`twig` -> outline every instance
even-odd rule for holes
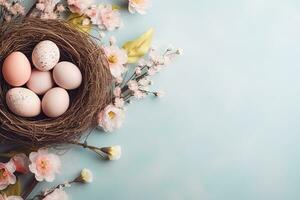
[[[32,13],[36,7],[37,1],[35,1],[35,2],[31,7],[27,13],[25,17],[29,17]]]
[[[26,200],[26,198],[30,195],[33,190],[37,185],[39,183],[35,178],[34,176],[31,181],[31,183],[28,188],[29,189],[24,190],[22,194],[21,193],[22,198]]]

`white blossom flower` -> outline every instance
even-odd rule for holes
[[[114,105],[119,108],[123,108],[125,103],[123,98],[115,98],[115,100]]]
[[[111,104],[99,113],[98,118],[98,126],[103,128],[103,130],[107,132],[111,132],[115,130],[115,129],[119,129],[122,126],[125,116],[124,110],[117,107]]]
[[[5,194],[1,195],[3,194],[0,194],[0,200],[23,200],[23,198],[19,196],[8,196],[8,198]]]
[[[109,160],[119,160],[121,157],[122,151],[121,146],[117,145],[109,147],[105,147],[101,148],[101,151],[107,156]]]
[[[82,179],[85,183],[89,183],[93,182],[93,174],[90,170],[85,168],[85,169],[82,170],[80,175]]]
[[[123,25],[120,15],[120,13],[117,9],[113,9],[112,5],[101,5],[97,6],[93,6],[88,9],[85,13],[87,16],[91,18],[92,24],[96,25],[101,29],[105,30],[112,31],[119,28]]]
[[[68,5],[71,12],[81,14],[85,12],[95,1],[93,0],[67,0]]]
[[[154,96],[160,97],[164,97],[165,96],[165,92],[163,91],[159,91],[154,93],[156,95]]]
[[[139,90],[133,92],[135,93],[133,94],[135,98],[140,99],[142,99],[146,97],[146,94],[143,92]]]
[[[49,153],[47,149],[40,149],[36,152],[31,152],[29,156],[31,163],[29,166],[30,171],[34,174],[37,181],[41,181],[45,180],[48,182],[53,182],[55,178],[55,174],[59,173],[61,165],[61,163],[60,158],[56,155],[52,153]]]
[[[129,0],[129,4],[128,9],[130,13],[136,13],[136,12],[140,14],[146,14],[147,9],[150,7],[150,0]]]
[[[113,45],[114,46],[104,47],[104,51],[107,57],[111,74],[116,78],[121,78],[122,74],[126,71],[126,68],[124,66],[127,62],[127,54],[125,50]]]
[[[139,88],[138,84],[136,80],[130,80],[127,84],[129,89],[134,92],[138,90],[139,90]]]
[[[62,189],[55,189],[55,190],[42,199],[43,200],[67,200],[69,199],[67,193]]]

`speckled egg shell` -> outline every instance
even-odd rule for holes
[[[32,53],[32,61],[35,67],[40,70],[43,71],[48,71],[52,69],[58,62],[60,57],[60,53],[59,49],[55,43],[49,40],[45,40],[37,44],[34,49]]]
[[[6,103],[9,109],[15,114],[24,117],[34,117],[40,114],[41,112],[41,102],[39,98],[35,93],[28,89],[19,87],[17,87],[9,90],[6,94]]]

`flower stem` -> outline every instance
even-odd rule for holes
[[[31,7],[27,13],[25,17],[29,17],[36,7],[37,1],[31,6]]]
[[[77,145],[90,150],[96,153],[102,157],[105,158],[107,157],[102,153],[100,152],[102,152],[101,148],[89,145],[88,145],[86,141],[83,143],[72,141],[74,142],[68,142],[71,144]]]
[[[39,183],[35,178],[34,176],[31,180],[31,182],[28,188],[26,190],[25,189],[21,195],[23,199],[25,199],[30,195],[33,190],[37,185]]]

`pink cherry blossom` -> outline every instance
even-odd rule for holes
[[[138,84],[136,80],[130,80],[127,84],[129,89],[132,91],[136,91],[140,89],[139,88]]]
[[[62,4],[58,4],[60,0],[38,0],[36,6],[37,12],[33,12],[32,15],[33,16],[37,16],[41,18],[42,19],[57,19],[60,13],[64,11],[64,7]]]
[[[66,10],[64,6],[64,5],[61,4],[57,6],[57,11],[60,12],[64,12]]]
[[[7,10],[10,10],[12,6],[12,3],[7,0],[3,0],[5,1],[2,1],[0,5],[4,6]]]
[[[86,26],[90,25],[90,19],[86,18],[84,18],[82,22],[82,25],[85,26]]]
[[[147,9],[150,7],[150,0],[129,0],[129,4],[128,8],[129,12],[133,13],[137,13],[136,12],[140,14],[146,14]]]
[[[113,9],[111,5],[104,5],[106,6],[101,5],[99,6],[93,6],[89,9],[86,11],[86,15],[90,17],[92,22],[92,24],[97,25],[100,29],[104,29],[110,31],[114,30],[122,26],[122,22],[120,17],[120,13],[117,9]]]
[[[5,21],[10,22],[12,20],[12,16],[7,14],[7,15],[4,16]]]
[[[164,97],[165,96],[165,92],[163,91],[159,91],[154,93],[156,95],[154,96],[160,97]]]
[[[11,184],[15,184],[16,182],[16,178],[14,174],[14,173],[16,169],[14,163],[10,161],[11,162],[5,163],[0,163],[0,190],[2,190],[6,188]]]
[[[57,19],[58,17],[59,16],[55,13],[53,12],[51,13],[44,13],[39,17],[42,19],[46,19],[44,20],[49,19]]]
[[[8,1],[6,0],[0,0],[0,6],[6,5],[4,4]]]
[[[141,79],[137,82],[142,86],[149,86],[151,83],[151,79],[150,81],[149,77],[146,77]]]
[[[133,94],[135,98],[140,99],[142,99],[146,97],[146,94],[143,92],[139,90],[133,92],[135,93]]]
[[[142,70],[141,67],[136,67],[135,72],[137,76],[138,74],[138,76],[142,74]]]
[[[23,15],[25,14],[25,10],[24,6],[19,3],[15,3],[14,5],[10,7],[9,11],[14,15],[20,14]]]
[[[51,193],[47,195],[47,196],[42,199],[43,200],[67,200],[69,199],[67,194],[64,190],[60,189],[56,189]]]
[[[29,158],[23,153],[19,154],[17,154],[12,157],[11,160],[14,164],[17,172],[22,173],[24,174],[29,172],[29,167],[28,167],[30,163],[29,160]]]
[[[104,51],[109,63],[109,67],[112,75],[116,78],[120,78],[122,75],[126,70],[127,69],[123,66],[127,63],[127,54],[125,50],[120,48],[116,46],[110,46],[108,47],[104,47]]]
[[[120,97],[121,95],[121,87],[117,86],[117,88],[116,86],[113,92],[114,96],[116,97]]]
[[[59,157],[57,155],[50,153],[45,149],[39,149],[38,152],[34,152],[30,153],[29,158],[31,162],[29,166],[30,171],[35,174],[35,177],[37,181],[41,181],[45,180],[48,182],[52,182],[55,178],[55,174],[59,172],[61,164]]]
[[[122,126],[125,116],[124,110],[121,109],[111,104],[99,113],[98,118],[98,125],[103,128],[103,130],[107,132],[111,132],[115,130],[115,129],[119,129]]]
[[[74,13],[83,14],[94,2],[94,0],[69,0],[67,1],[70,11]]]
[[[119,11],[115,9],[113,9],[111,5],[107,5],[105,6],[100,11],[100,16],[102,20],[102,27],[108,30],[109,31],[111,31],[120,27],[121,27],[122,24]]]
[[[114,45],[116,45],[117,40],[115,36],[111,36],[109,39],[109,42],[111,46]]]
[[[41,10],[39,11],[43,11],[45,8],[45,4],[43,3],[37,3],[36,5],[36,9]]]
[[[46,13],[53,13],[56,6],[59,1],[60,0],[38,0],[38,2],[36,6],[38,9]]]
[[[153,67],[151,67],[148,71],[148,75],[151,76],[155,75],[158,71]]]
[[[7,197],[5,194],[3,195],[0,194],[0,200],[23,200],[23,198],[19,196],[11,196]]]
[[[123,108],[124,107],[124,103],[125,103],[123,98],[115,98],[115,100],[114,105],[119,108]]]
[[[164,65],[165,63],[165,57],[157,52],[155,49],[151,49],[149,52],[149,56],[150,62],[151,62],[155,65]]]

